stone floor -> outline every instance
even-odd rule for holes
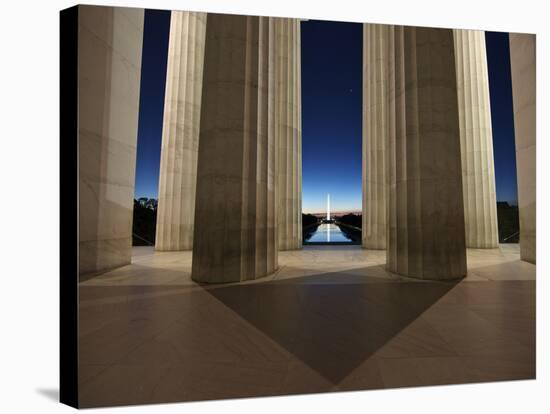
[[[133,264],[80,283],[80,352],[79,381],[82,407],[183,401],[476,382],[535,378],[535,266],[519,260],[519,245],[504,245],[498,250],[468,250],[468,277],[458,282],[436,282],[412,280],[389,273],[384,268],[385,252],[364,250],[357,246],[306,246],[303,250],[279,253],[280,268],[275,274],[260,280],[237,284],[201,286],[190,280],[190,252],[157,253],[150,248],[135,248]]]

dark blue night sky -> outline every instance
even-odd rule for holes
[[[170,11],[152,10],[145,9],[144,34],[142,57],[142,70],[140,90],[140,103],[135,188],[135,198],[144,197],[157,199],[160,163],[165,88],[170,20]]]
[[[362,169],[361,165],[362,135],[362,24],[319,21],[305,21],[301,23],[302,77],[302,150],[303,212],[321,212],[325,210],[327,192],[331,194],[331,207],[332,211],[345,210],[361,210],[362,187],[361,183]]]
[[[492,124],[496,190],[498,201],[507,201],[517,206],[516,162],[515,151],[515,143],[511,78],[508,33],[498,32],[486,32],[486,42],[488,65]]]
[[[303,212],[324,212],[327,192],[331,194],[331,210],[361,210],[362,50],[362,24],[319,21],[303,21],[301,25],[302,37],[302,110]],[[136,175],[135,197],[146,197],[157,198],[168,43],[170,15],[169,11],[146,10],[145,18]],[[515,155],[508,38],[506,33],[487,32],[486,37],[490,86],[497,195],[499,201],[517,202]]]

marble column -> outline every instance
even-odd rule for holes
[[[79,275],[100,272],[130,263],[132,248],[132,223],[137,137],[144,14],[144,9],[94,6],[78,6],[79,25],[78,38],[78,83],[79,209]]]
[[[162,251],[175,250],[191,250],[193,242],[193,232],[200,114],[202,86],[206,21],[206,13],[172,11],[171,16],[165,98],[160,169],[158,210],[155,248]]]
[[[517,172],[518,200],[520,227],[520,253],[521,259],[536,264],[536,39],[534,34],[509,33],[509,37],[514,116]]]
[[[302,249],[302,175],[301,166],[302,162],[301,151],[301,78],[300,23],[299,19],[276,18],[274,22],[275,42],[275,132],[279,143],[277,188],[278,194],[277,210],[278,218],[278,245],[280,250]]]
[[[272,31],[268,18],[247,16],[210,14],[207,18],[204,74],[200,128],[192,272],[192,279],[198,282],[214,283],[233,282],[259,278],[276,270],[277,259],[275,203],[276,151],[275,135],[269,133],[272,121],[270,117],[272,100],[269,94],[271,80],[269,63],[274,58],[270,53],[270,35]]]
[[[385,249],[387,234],[387,182],[386,147],[389,136],[389,108],[388,93],[389,55],[388,42],[391,29],[390,25],[363,24],[363,86],[362,175],[362,246],[369,249]]]
[[[455,56],[456,66],[462,169],[466,246],[472,248],[498,248],[498,234],[495,180],[491,118],[485,37],[484,32],[475,30],[454,30]]]
[[[423,279],[453,279],[463,277],[466,273],[466,256],[459,123],[453,36],[453,30],[396,26],[390,31],[389,44],[394,53],[390,57],[390,131],[387,149],[389,193],[387,265],[389,270],[405,276]]]

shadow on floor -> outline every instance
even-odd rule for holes
[[[457,282],[386,281],[358,274],[357,268],[353,274],[338,272],[256,284],[220,286],[214,289],[204,287],[206,291],[331,382],[337,384],[352,371],[401,331],[455,286]]]
[[[59,402],[59,389],[37,389],[36,392],[41,395],[50,400],[54,402]]]

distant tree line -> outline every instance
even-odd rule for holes
[[[133,223],[133,233],[132,240],[134,246],[155,245],[157,213],[157,207],[156,200],[152,199],[140,199],[134,200]],[[519,212],[517,205],[511,205],[507,202],[497,202],[499,243],[519,243]],[[336,218],[335,222],[346,235],[356,242],[361,242],[362,215],[350,213]],[[319,218],[311,214],[302,214],[302,222],[303,240],[307,241],[317,229],[321,222]]]
[[[336,221],[345,224],[353,226],[358,228],[362,228],[362,215],[358,214],[348,213],[348,214],[338,217]]]
[[[155,244],[157,213],[156,203],[151,203],[140,201],[134,199],[132,242],[134,246],[146,246]]]
[[[498,229],[499,239],[499,243],[519,243],[519,213],[517,205],[511,205],[507,202],[497,202]],[[361,231],[351,229],[347,226],[362,228],[362,216],[359,214],[354,214],[350,213],[340,217],[336,218],[336,223],[344,233],[354,240],[361,241]]]
[[[519,243],[519,215],[518,206],[511,205],[507,202],[497,202],[498,231],[499,237],[499,243]]]
[[[317,229],[321,222],[320,222],[319,218],[311,214],[306,214],[302,213],[302,225],[303,241],[307,241],[313,234]]]
[[[339,226],[340,230],[349,238],[355,243],[361,243],[362,237],[362,215],[348,213],[348,214],[335,218],[335,224]]]

